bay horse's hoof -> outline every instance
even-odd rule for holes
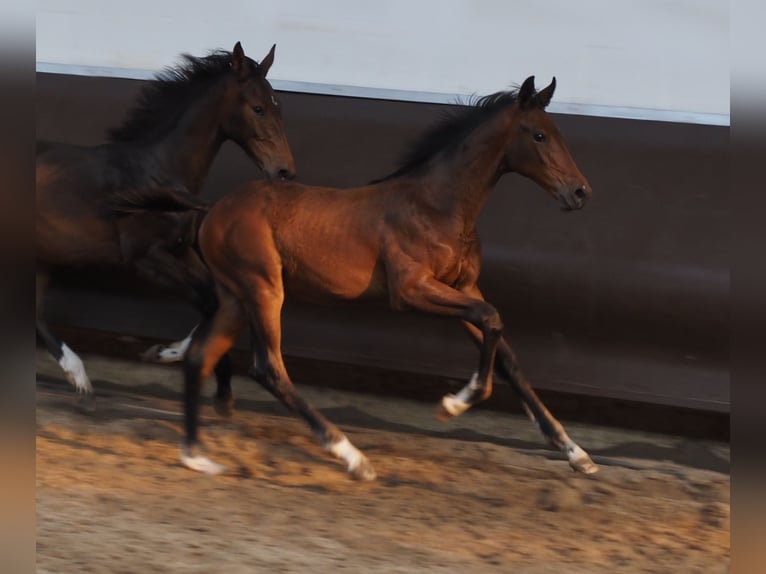
[[[442,400],[437,407],[437,411],[435,416],[438,421],[442,422],[446,422],[452,418],[460,415],[470,408],[470,404],[463,401],[457,395],[451,394],[443,396]]]
[[[569,457],[569,463],[574,471],[587,475],[591,475],[597,473],[599,469],[598,465],[595,464],[587,453],[578,447],[578,451]]]
[[[439,403],[436,408],[435,419],[440,422],[445,423],[449,421],[454,416],[448,412],[445,407],[443,403]]]
[[[363,456],[353,468],[349,468],[349,473],[354,480],[365,481],[372,481],[377,478],[377,474],[371,464],[366,457]]]
[[[200,453],[199,448],[195,447],[190,448],[186,445],[182,445],[180,458],[183,465],[190,469],[210,475],[217,475],[223,473],[226,468],[222,465],[215,463]]]
[[[214,409],[217,414],[223,418],[231,418],[233,414],[234,410],[233,405],[234,405],[234,401],[233,397],[225,398],[214,397],[213,403]]]

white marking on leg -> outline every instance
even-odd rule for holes
[[[476,392],[480,387],[478,381],[478,374],[476,371],[472,376],[468,384],[461,389],[457,394],[449,394],[444,396],[442,400],[442,405],[446,412],[453,416],[458,416],[463,413],[471,407],[471,401]]]
[[[157,355],[157,361],[160,363],[169,363],[178,362],[182,360],[191,342],[193,335],[197,328],[196,325],[185,339],[172,343],[158,352]]]
[[[76,389],[78,393],[92,393],[93,389],[91,383],[81,360],[66,344],[62,344],[62,356],[59,361],[59,364],[66,374],[68,380]]]
[[[359,466],[364,457],[364,455],[344,436],[341,440],[333,444],[331,444],[328,450],[337,457],[347,462],[349,466],[349,471]]]
[[[342,439],[326,447],[335,456],[347,462],[348,466],[348,472],[358,478],[365,480],[371,480],[375,478],[375,472],[366,457],[344,436]]]
[[[193,470],[202,472],[209,475],[215,475],[220,474],[225,470],[224,466],[214,462],[204,456],[200,455],[190,456],[182,452],[181,457],[181,461],[183,465]]]
[[[592,474],[598,472],[598,466],[593,462],[588,454],[580,447],[570,439],[567,436],[567,440],[562,450],[563,450],[567,457],[571,466],[576,470],[586,474]]]

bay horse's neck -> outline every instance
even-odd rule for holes
[[[507,171],[505,159],[505,154],[510,126],[510,114],[500,111],[496,116],[479,126],[460,145],[459,150],[450,152],[442,158],[437,157],[430,174],[430,178],[435,178],[436,185],[428,187],[432,200],[448,210],[450,217],[456,217],[464,220],[466,228],[471,228],[475,223],[481,210],[498,180]]]
[[[209,90],[205,96],[191,102],[184,111],[180,119],[171,130],[158,139],[152,146],[153,153],[159,160],[164,170],[176,179],[180,180],[190,193],[198,194],[211,167],[213,161],[225,139],[220,129],[221,121],[221,111],[224,107],[222,101],[226,96],[225,90]]]

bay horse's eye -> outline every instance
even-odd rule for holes
[[[544,133],[540,132],[535,132],[533,136],[535,141],[540,143],[545,141],[546,137]]]
[[[256,114],[260,116],[264,115],[264,111],[262,107],[260,106],[254,106],[254,108],[253,109]]]

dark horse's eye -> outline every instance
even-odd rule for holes
[[[262,116],[264,113],[264,111],[262,107],[260,106],[254,106],[254,108],[253,109],[256,114]]]
[[[546,138],[545,134],[541,132],[535,132],[533,136],[535,141],[538,142],[544,142]]]

